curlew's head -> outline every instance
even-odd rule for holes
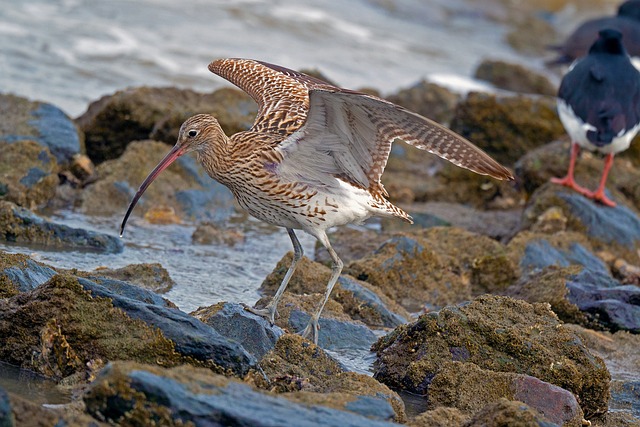
[[[148,187],[155,179],[158,175],[180,157],[185,154],[194,151],[202,151],[208,146],[224,140],[226,137],[218,122],[213,116],[206,114],[198,114],[187,119],[181,126],[176,144],[174,146],[146,178],[140,186],[137,192],[130,203],[121,225],[120,234],[122,236],[127,221],[133,209],[142,195]]]

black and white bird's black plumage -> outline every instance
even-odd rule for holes
[[[568,175],[562,179],[554,179],[554,182],[568,186],[607,205],[616,205],[604,195],[604,186],[614,155],[627,149],[640,128],[640,72],[633,66],[623,45],[621,33],[615,30],[608,29],[600,31],[598,40],[591,47],[587,56],[576,62],[562,80],[558,95],[558,110],[559,116],[572,141],[572,152]],[[606,155],[605,169],[598,190],[591,192],[577,185],[573,179],[573,167],[580,148],[596,151]]]
[[[551,66],[558,65],[570,65],[577,59],[581,58],[587,55],[590,47],[598,38],[599,31],[606,29],[611,29],[619,31],[623,36],[625,48],[632,59],[636,66],[640,66],[640,0],[627,0],[619,6],[616,16],[606,16],[589,20],[580,25],[561,45],[551,47],[560,54],[555,58],[546,63]]]

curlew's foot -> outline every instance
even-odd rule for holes
[[[591,192],[587,189],[577,184],[572,175],[568,175],[563,178],[551,178],[551,182],[555,184],[562,185],[570,188],[574,190],[579,193],[588,197]]]
[[[262,317],[269,321],[272,326],[275,322],[275,317],[277,313],[276,305],[271,302],[264,308],[260,309],[251,307],[245,304],[242,304],[245,310]]]
[[[317,345],[318,344],[319,326],[318,320],[313,316],[311,316],[310,320],[306,327],[300,334],[304,338],[308,339]]]
[[[605,194],[604,190],[598,190],[594,192],[589,192],[585,195],[590,198],[604,205],[609,207],[613,207],[617,206],[616,202],[608,198]]]

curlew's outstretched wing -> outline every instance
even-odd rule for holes
[[[232,58],[215,60],[209,64],[209,70],[234,84],[251,96],[257,102],[259,110],[251,130],[258,132],[268,132],[289,135],[301,127],[306,120],[309,108],[309,89],[320,89],[337,90],[338,88],[319,79],[280,66],[248,59],[240,59]]]
[[[382,194],[386,194],[380,182],[393,142],[398,139],[416,147],[433,153],[459,166],[477,173],[503,180],[513,180],[511,172],[499,164],[483,151],[456,133],[428,119],[392,103],[369,95],[337,89],[333,90],[311,89],[310,94],[310,105],[308,117],[304,126],[283,141],[278,148],[284,158],[278,168],[280,174],[294,178],[301,175],[312,176],[327,174],[340,177],[350,183]]]

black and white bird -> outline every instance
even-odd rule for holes
[[[569,65],[577,59],[584,57],[588,52],[589,47],[597,40],[599,31],[606,29],[613,29],[622,33],[625,47],[633,62],[636,67],[640,66],[640,0],[627,0],[619,6],[617,15],[601,17],[586,21],[581,25],[560,45],[551,47],[559,52],[559,56],[547,62],[547,65]]]
[[[584,195],[609,206],[616,205],[604,193],[607,177],[613,161],[614,155],[629,148],[631,141],[640,129],[640,73],[632,64],[622,43],[622,34],[616,30],[606,29],[599,32],[599,37],[591,47],[587,56],[577,62],[564,77],[559,88],[558,101],[558,111],[560,119],[572,141],[570,162],[567,175],[563,178],[553,178],[552,182],[570,187]],[[592,192],[578,185],[574,179],[574,166],[580,147],[605,154],[605,165],[598,188]]]

